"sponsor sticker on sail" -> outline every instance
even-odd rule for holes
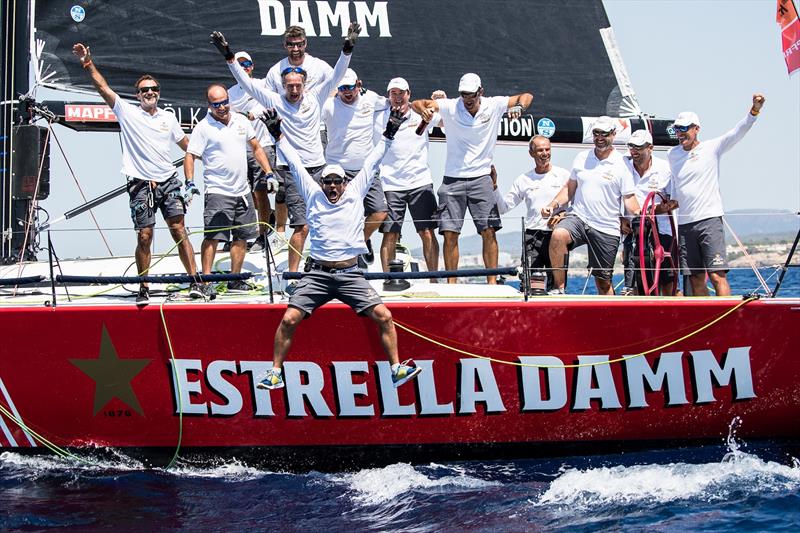
[[[797,10],[793,0],[778,0],[776,21],[781,26],[782,48],[789,75],[800,69],[800,21],[798,18]]]

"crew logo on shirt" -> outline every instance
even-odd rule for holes
[[[246,128],[243,126],[242,125],[238,125],[237,128],[237,134],[241,136],[247,135],[246,134]]]
[[[311,104],[307,101],[304,98],[300,105],[299,112],[301,113],[305,113],[309,112],[311,108]]]
[[[363,103],[360,107],[358,112],[360,116],[368,116],[374,113],[374,106],[370,104],[367,103]]]
[[[614,176],[614,173],[611,171],[606,171],[600,176],[604,179],[609,181],[613,180]]]
[[[166,122],[167,121],[162,121],[159,125],[159,131],[164,132],[165,132],[169,131],[169,127]]]
[[[487,113],[481,113],[476,117],[481,124],[483,124],[487,123],[491,120],[491,116]]]

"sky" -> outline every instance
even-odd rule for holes
[[[800,212],[800,72],[789,78],[780,46],[780,32],[775,20],[776,0],[605,0],[604,5],[642,110],[659,118],[674,118],[681,110],[697,111],[701,121],[700,139],[710,139],[726,132],[749,111],[753,93],[762,92],[767,99],[757,124],[740,143],[722,157],[721,187],[725,211],[748,209],[778,209]],[[88,200],[124,183],[120,170],[120,146],[117,134],[77,133],[57,125],[53,132],[67,155],[68,167],[55,140],[51,144],[51,195],[42,205],[54,219],[83,201],[69,167],[73,170]],[[85,231],[94,227],[88,213],[54,225],[52,229],[57,251],[62,258],[106,255],[109,251],[96,231]],[[114,255],[131,255],[136,243],[125,194],[94,210]],[[507,191],[515,177],[533,166],[524,146],[498,146],[495,155],[500,190]],[[437,187],[444,168],[445,143],[431,143],[430,163]],[[580,148],[554,147],[553,163],[568,169]],[[504,216],[506,231],[518,231],[525,210],[521,205]],[[166,251],[172,243],[160,217],[157,226],[155,251]],[[187,226],[202,227],[202,201],[195,201],[187,216]],[[419,245],[409,226],[405,240],[413,249]],[[474,226],[468,220],[463,236],[474,235]],[[39,99],[54,99],[52,91],[39,91]]]

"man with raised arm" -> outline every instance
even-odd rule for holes
[[[357,263],[357,257],[366,251],[363,235],[364,214],[363,202],[372,180],[376,179],[379,163],[404,119],[398,109],[394,111],[387,122],[382,138],[367,157],[362,168],[351,181],[345,181],[345,171],[338,165],[327,165],[322,172],[321,186],[306,170],[294,147],[282,134],[281,120],[274,109],[265,112],[264,121],[276,141],[277,148],[289,164],[299,192],[304,199],[309,220],[311,247],[311,269],[298,284],[290,299],[275,336],[273,366],[256,385],[260,389],[274,389],[283,387],[282,366],[290,348],[295,330],[302,320],[318,308],[334,298],[346,303],[358,313],[366,315],[378,325],[383,349],[391,366],[393,385],[398,387],[416,376],[422,370],[409,361],[399,362],[396,332],[391,313],[365,278]]]
[[[416,131],[421,127],[422,117],[409,106],[410,90],[408,82],[403,78],[394,78],[387,84],[387,96],[391,107],[399,109],[407,120],[401,125],[393,143],[388,148],[380,166],[380,177],[382,181],[389,212],[388,220],[384,224],[380,255],[383,270],[388,272],[388,263],[395,258],[396,246],[399,240],[407,207],[423,245],[423,253],[428,272],[438,270],[439,258],[439,244],[435,233],[437,205],[436,197],[433,191],[433,182],[428,163],[429,136],[427,128],[418,135]],[[387,107],[384,111],[376,114],[374,121],[374,137],[379,140],[381,130],[388,119],[391,109]],[[433,115],[432,124],[439,123],[438,113]]]
[[[339,83],[335,96],[326,100],[322,109],[322,115],[327,133],[327,143],[325,151],[326,164],[339,164],[345,171],[347,179],[352,179],[362,168],[365,160],[373,148],[373,125],[375,113],[388,108],[385,98],[370,90],[363,90],[362,82],[353,69],[348,69]],[[387,206],[381,179],[372,180],[372,184],[364,202],[365,212],[364,238],[369,252],[363,256],[366,263],[371,263],[374,259],[370,237],[387,217]]]
[[[553,288],[553,277],[549,253],[549,246],[552,234],[552,228],[548,223],[548,219],[542,216],[541,210],[549,204],[567,183],[569,178],[569,171],[560,167],[553,166],[551,159],[551,143],[547,137],[536,135],[529,141],[529,153],[535,164],[533,169],[518,176],[507,193],[503,195],[496,185],[496,172],[492,172],[493,186],[499,213],[504,214],[524,201],[527,210],[525,221],[525,252],[529,270],[545,269],[548,290]]]
[[[282,72],[288,67],[301,67],[306,73],[305,86],[308,91],[316,87],[329,84],[334,75],[334,69],[326,62],[307,53],[307,39],[304,27],[294,25],[288,27],[284,34],[284,47],[287,51],[287,56],[274,64],[269,70],[265,79],[268,88],[277,93],[281,93],[283,89],[283,79]]]
[[[177,246],[180,259],[189,276],[196,276],[196,267],[194,251],[184,225],[186,207],[198,190],[191,180],[186,180],[186,195],[181,194],[181,185],[170,157],[170,149],[174,142],[185,152],[189,140],[182,130],[174,115],[157,107],[160,95],[160,86],[155,78],[146,74],[139,78],[134,85],[139,106],[132,105],[118,96],[110,87],[95,65],[88,46],[77,42],[73,47],[73,54],[77,56],[99,94],[116,115],[121,131],[122,155],[122,172],[127,178],[131,215],[137,235],[135,257],[138,275],[145,275],[149,272],[156,210],[160,210],[169,228],[170,233]],[[143,305],[149,302],[150,295],[148,283],[141,283],[136,299],[137,304]],[[191,282],[189,294],[193,298],[203,298],[199,284]]]
[[[601,116],[592,125],[594,148],[579,153],[574,160],[568,183],[549,204],[542,209],[542,217],[550,217],[557,210],[571,201],[573,210],[556,225],[551,238],[549,249],[555,287],[549,294],[563,294],[566,280],[564,257],[568,249],[585,244],[588,249],[589,265],[599,294],[614,295],[612,281],[613,267],[620,241],[620,208],[623,204],[628,213],[638,216],[640,211],[632,178],[624,164],[622,155],[614,148],[613,143],[616,132],[616,124],[610,117]]]
[[[247,176],[250,185],[259,223],[257,239],[253,243],[252,250],[257,251],[267,247],[267,236],[271,231],[266,225],[269,221],[272,210],[269,202],[268,193],[270,178],[274,179],[274,174],[264,174],[249,145],[248,146],[247,161],[248,165]],[[265,109],[243,90],[237,83],[228,89],[231,111],[241,113],[249,119],[255,131],[259,144],[266,155],[271,169],[276,166],[274,143],[259,118]],[[235,58],[240,64],[245,72],[252,78],[255,66],[251,57],[245,50],[235,53]],[[279,201],[285,201],[281,188],[276,193],[276,212]]]
[[[752,105],[747,115],[731,130],[719,137],[701,142],[698,138],[700,122],[696,112],[681,112],[673,124],[680,144],[670,149],[667,156],[673,178],[673,198],[679,202],[679,239],[681,247],[682,268],[690,273],[692,295],[699,296],[709,295],[704,277],[707,273],[718,296],[730,295],[730,288],[727,279],[727,264],[722,217],[724,213],[719,185],[719,164],[721,156],[739,142],[752,127],[765,101],[763,94],[755,93],[752,98]]]
[[[500,120],[506,112],[510,118],[518,118],[531,103],[534,97],[528,92],[510,96],[485,97],[480,78],[477,74],[469,73],[461,77],[459,84],[460,98],[454,99],[445,98],[413,101],[411,105],[427,122],[431,121],[435,112],[440,114],[446,132],[447,152],[443,182],[438,191],[439,205],[439,231],[444,237],[444,261],[446,270],[458,269],[459,254],[458,241],[465,215],[468,208],[481,239],[485,268],[497,268],[498,248],[495,232],[502,227],[495,203],[490,173]],[[496,284],[496,276],[487,276],[488,283]],[[449,283],[455,283],[457,278],[450,278]]]
[[[239,113],[231,112],[228,92],[222,84],[211,84],[207,90],[208,113],[194,128],[184,162],[184,172],[187,180],[193,179],[195,158],[202,158],[204,170],[204,217],[205,233],[201,248],[202,274],[210,274],[219,241],[231,242],[230,250],[231,272],[240,274],[246,251],[246,241],[257,236],[256,216],[247,179],[247,152],[248,146],[265,175],[272,172],[266,155],[259,143],[254,130],[248,119]],[[227,282],[228,291],[248,292],[253,288],[242,279]],[[266,183],[267,190],[276,190],[278,181],[273,178]],[[206,297],[212,296],[210,283],[203,286]]]
[[[348,67],[355,42],[361,27],[356,23],[351,23],[332,77],[326,82],[307,90],[305,83],[308,74],[302,67],[290,66],[281,71],[283,94],[279,94],[260,83],[255,83],[244,71],[234,57],[224,36],[219,32],[212,33],[211,41],[226,59],[230,70],[242,88],[265,108],[275,108],[284,120],[283,129],[288,142],[295,148],[305,169],[317,180],[325,162],[323,148],[319,133],[321,122],[321,107],[327,97],[336,87]],[[288,264],[288,271],[297,271],[308,231],[303,200],[296,190],[296,184],[287,173],[286,161],[277,155],[278,171],[283,174],[290,225],[293,231],[290,241]]]

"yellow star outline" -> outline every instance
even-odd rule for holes
[[[69,359],[70,363],[76,366],[84,373],[95,381],[94,416],[112,399],[117,398],[135,410],[138,414],[143,416],[143,411],[130,383],[152,359],[120,359],[104,324],[103,323],[100,350],[98,359]]]

